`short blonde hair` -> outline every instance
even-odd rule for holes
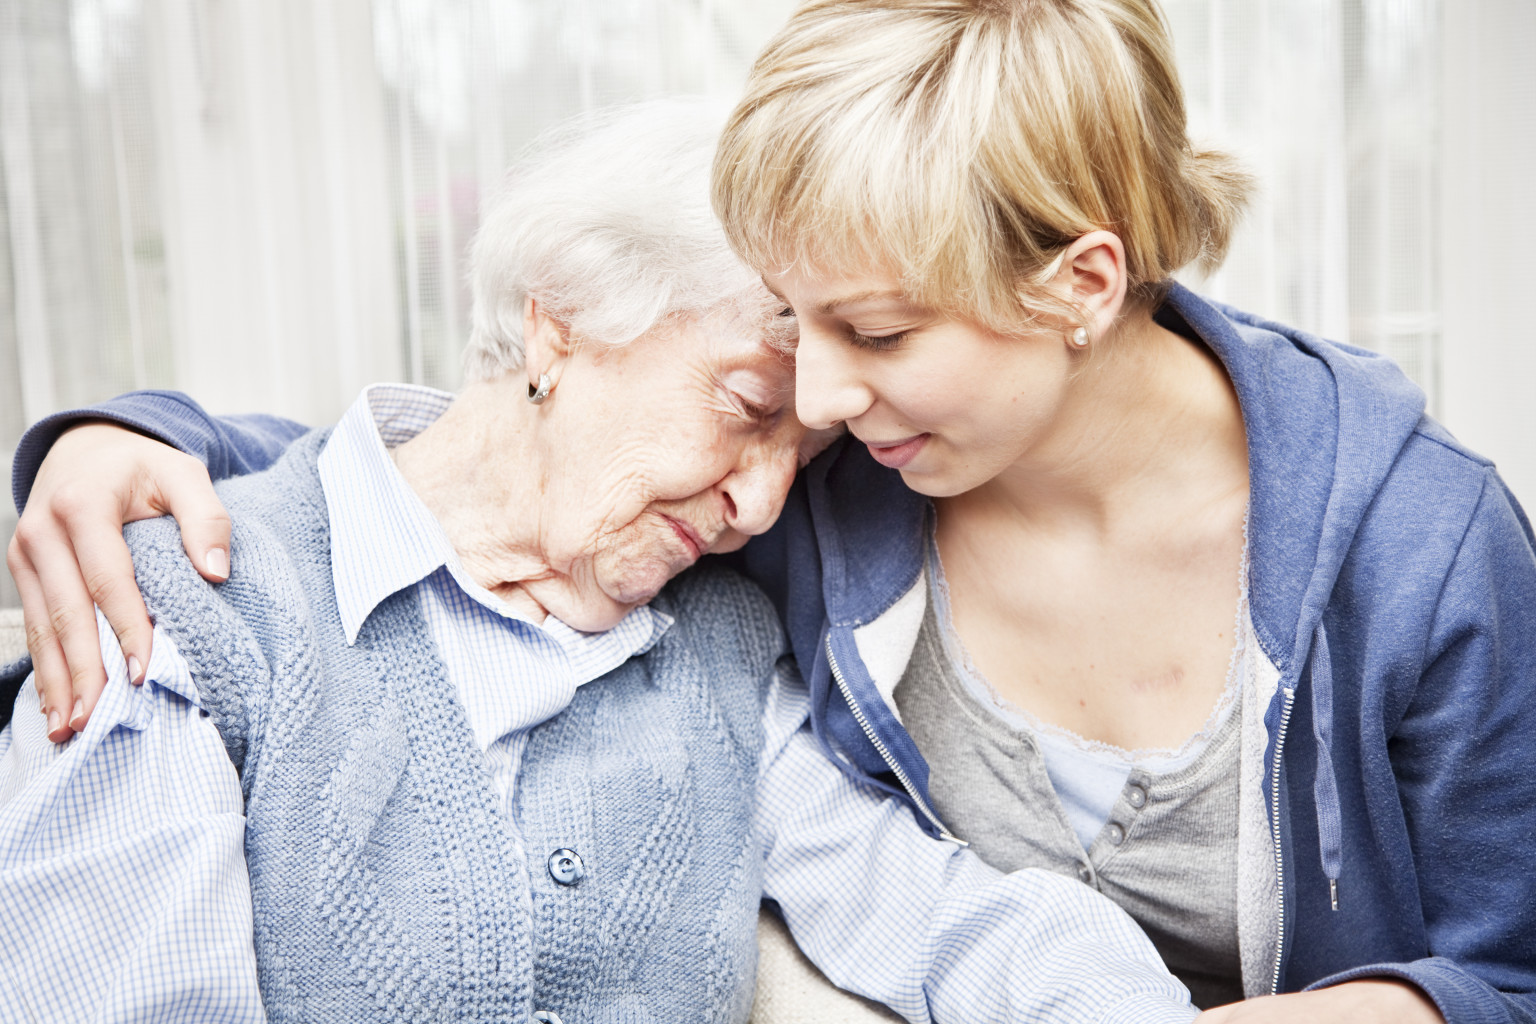
[[[770,273],[793,264],[836,269],[870,265],[898,274],[913,301],[1004,330],[1020,328],[1042,314],[1077,319],[1044,285],[1067,246],[1092,229],[1112,230],[1124,242],[1132,295],[1152,302],[1176,269],[1197,260],[1209,269],[1220,263],[1252,186],[1251,178],[1226,154],[1192,149],[1167,28],[1154,0],[808,0],[769,44],[751,71],[745,96],[729,120],[713,168],[713,203],[733,244],[749,264]]]

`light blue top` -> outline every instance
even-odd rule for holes
[[[110,683],[87,733],[58,749],[42,738],[32,687],[22,687],[15,726],[0,741],[0,1017],[108,1020],[260,1020],[249,883],[243,858],[240,781],[183,660],[162,632],[146,686],[129,688],[110,631],[103,629]],[[891,1005],[911,1020],[1003,1020],[1050,1012],[1053,1020],[1191,1020],[1181,987],[1163,971],[1150,945],[1124,914],[1080,884],[1033,871],[1003,877],[952,844],[926,838],[902,806],[855,783],[824,758],[809,726],[809,699],[790,670],[770,685],[760,735],[754,828],[761,853],[761,892],[778,901],[798,942],[834,981]],[[448,584],[455,572],[423,555],[411,568],[378,569],[417,596],[480,749],[525,747],[536,722],[566,723],[562,710],[588,688],[578,663],[600,666],[626,647],[650,661],[675,632],[657,612],[629,618],[614,635],[586,639],[552,624],[543,633]],[[477,721],[462,682],[503,656],[489,632],[516,635],[522,644],[516,686],[525,694]],[[347,508],[372,511],[363,522],[415,519],[405,495],[364,472],[355,479],[356,501],[341,496],[334,468],[326,470],[325,500],[334,517]],[[444,400],[393,391],[372,394],[367,415],[397,403],[374,436],[421,429]],[[518,782],[500,801],[503,813],[548,796],[554,783],[512,755],[494,771]],[[341,588],[336,602],[349,642],[369,623],[368,599]],[[535,886],[534,901],[552,898],[541,849],[529,850],[521,884]],[[339,518],[332,523],[338,565],[351,543],[371,527]],[[355,570],[396,543],[395,528],[382,528],[351,563]],[[679,948],[675,984],[692,982],[700,953]],[[457,656],[440,623],[450,621],[468,640]],[[360,402],[338,432],[338,446],[362,416]],[[747,1007],[735,998],[721,1015],[740,1020]],[[545,992],[575,983],[566,973],[542,984]],[[252,800],[253,770],[244,749],[246,800]],[[385,458],[372,463],[383,477],[395,472]],[[632,861],[640,873],[665,866]],[[360,779],[379,774],[364,763]]]

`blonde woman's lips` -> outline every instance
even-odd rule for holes
[[[906,439],[892,442],[866,442],[870,454],[878,462],[890,468],[901,469],[917,455],[931,435],[926,432]]]

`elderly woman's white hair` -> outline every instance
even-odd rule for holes
[[[710,206],[709,171],[725,109],[703,99],[672,98],[605,110],[575,119],[539,137],[508,172],[501,189],[486,206],[471,252],[472,328],[463,363],[467,381],[486,380],[523,364],[524,299],[531,296],[578,341],[623,344],[638,337],[663,320],[736,306],[767,327],[776,308],[757,277],[733,252]]]

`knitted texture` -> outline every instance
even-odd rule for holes
[[[754,587],[723,570],[701,567],[678,579],[655,602],[677,622],[651,651],[577,690],[570,707],[530,733],[510,819],[499,807],[490,775],[411,588],[382,602],[347,647],[332,588],[328,519],[315,461],[327,435],[321,430],[299,441],[269,472],[224,483],[219,491],[234,520],[231,579],[213,588],[192,570],[169,519],[135,524],[126,531],[148,605],[185,656],[243,783],[261,991],[272,1021],[528,1021],[533,1010],[551,1009],[567,1022],[745,1021],[750,1010],[761,873],[750,809],[761,738],[761,702],[784,643],[774,613]],[[578,851],[586,870],[577,885],[559,886],[545,869],[548,856],[561,847]]]

